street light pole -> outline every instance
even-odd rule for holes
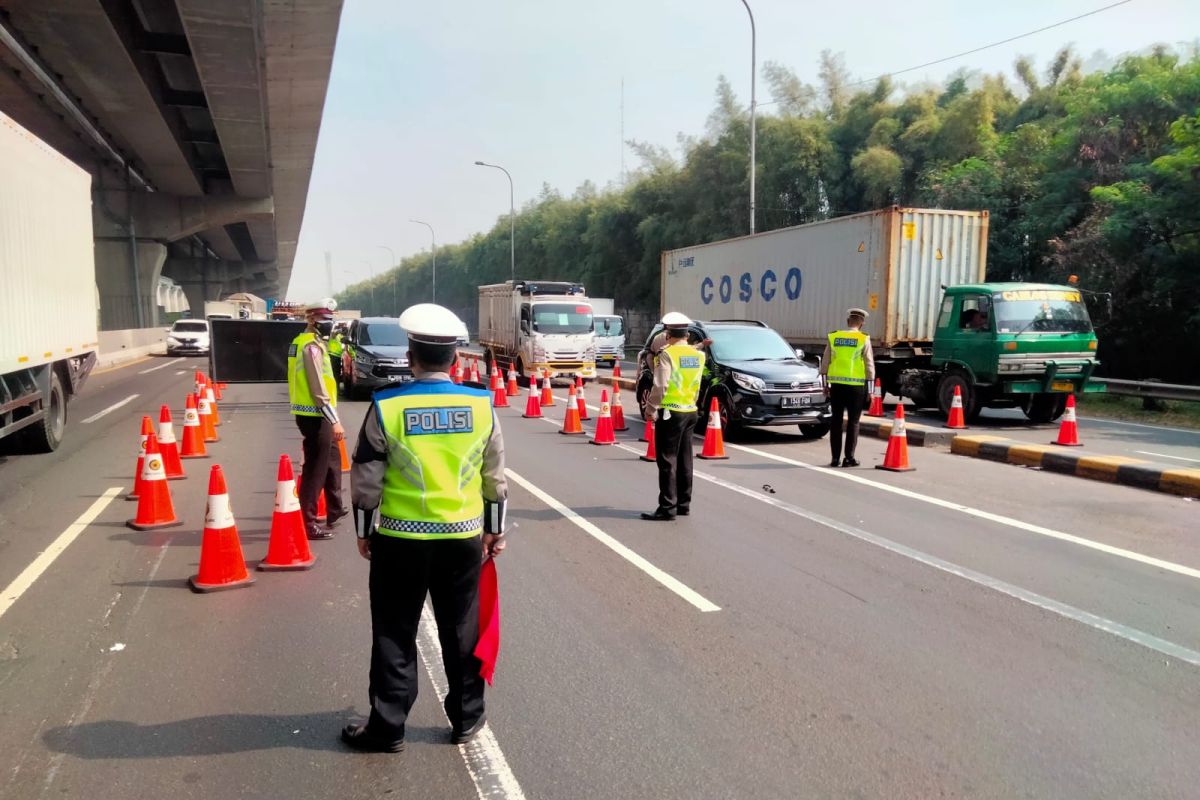
[[[410,219],[410,222],[422,225],[428,228],[431,234],[432,246],[431,252],[432,262],[432,279],[431,302],[436,303],[436,235],[434,229],[431,224],[417,219]]]
[[[750,127],[750,233],[754,234],[756,230],[756,130],[756,32],[754,19],[752,11],[747,0],[742,0],[750,19],[752,39],[751,54],[752,67],[751,76]]]
[[[396,291],[396,284],[398,275],[394,275],[392,283],[393,293],[393,312],[398,315],[398,309]],[[395,270],[398,266],[394,252],[389,246],[379,245],[378,248],[387,250],[391,258],[392,269]]]
[[[504,167],[498,165],[486,163],[481,161],[475,161],[475,165],[495,168],[503,171],[508,178],[510,185],[510,278],[515,281],[515,208],[513,183],[511,175]]]

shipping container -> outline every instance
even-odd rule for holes
[[[943,286],[982,282],[986,269],[988,212],[893,207],[699,246],[666,251],[662,255],[662,311],[680,311],[698,320],[751,319],[765,321],[793,344],[808,348],[822,348],[827,334],[844,325],[847,307],[862,307],[871,313],[864,329],[879,347],[932,342]]]
[[[66,401],[79,390],[94,364],[98,347],[97,318],[98,311],[94,261],[90,175],[0,112],[0,287],[0,428],[0,438],[22,431],[32,449],[53,450],[61,439],[66,419]]]

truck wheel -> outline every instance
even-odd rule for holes
[[[828,423],[819,423],[815,424],[803,424],[798,426],[801,437],[805,440],[817,440],[822,438],[828,434],[830,427]]]
[[[966,374],[958,370],[954,370],[943,375],[938,384],[937,397],[939,409],[944,416],[948,417],[953,398],[956,385],[961,391],[964,415],[966,419],[977,419],[980,409],[975,392]]]
[[[58,374],[52,369],[50,375],[50,388],[48,401],[44,417],[37,423],[20,432],[20,442],[29,452],[46,453],[55,451],[61,443],[65,432],[66,416],[66,398]]]
[[[1067,394],[1039,393],[1031,395],[1022,406],[1022,410],[1030,421],[1036,423],[1047,423],[1059,418],[1065,410]]]

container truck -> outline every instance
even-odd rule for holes
[[[43,452],[54,451],[62,440],[66,426],[68,401],[79,392],[96,362],[98,349],[96,289],[93,244],[90,175],[0,112],[0,287],[0,438],[14,436],[19,448]]]
[[[614,300],[610,298],[591,298],[590,303],[593,309],[597,363],[612,366],[625,359],[625,327],[623,318],[615,314]]]
[[[822,353],[829,333],[844,326],[847,308],[860,306],[870,313],[863,330],[872,336],[878,375],[886,392],[911,399],[919,407],[937,407],[947,414],[956,388],[962,392],[965,414],[971,419],[984,407],[1020,407],[1032,421],[1046,422],[1062,414],[1067,394],[1103,390],[1089,381],[1096,367],[1096,337],[1079,287],[1016,283],[985,283],[989,212],[892,208],[662,253],[662,311],[677,310],[698,319],[748,318],[764,321],[811,356]]]
[[[519,280],[479,287],[479,341],[484,350],[487,363],[494,359],[506,371],[511,367],[524,379],[548,373],[551,378],[580,376],[586,379],[595,379],[596,349],[591,301],[587,298],[584,286],[579,283]]]

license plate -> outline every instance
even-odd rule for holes
[[[1069,381],[1057,381],[1051,383],[1051,390],[1057,392],[1070,392],[1074,391],[1074,384]]]
[[[796,395],[794,396],[783,396],[781,399],[781,407],[788,408],[809,405],[813,402],[813,397],[806,395]]]

